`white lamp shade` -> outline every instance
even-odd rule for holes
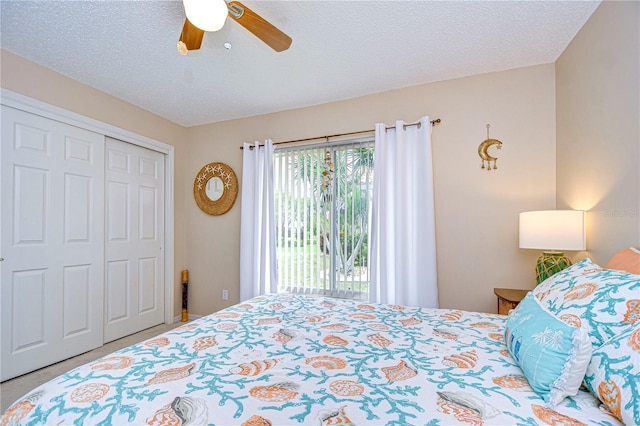
[[[183,0],[183,3],[187,19],[195,26],[205,31],[218,31],[223,27],[228,13],[227,5],[224,0]]]
[[[569,210],[548,210],[546,211],[533,211],[520,213],[519,222],[519,247],[527,249],[554,250],[586,250],[585,211]]]

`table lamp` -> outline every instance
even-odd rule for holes
[[[536,270],[536,280],[538,285],[547,278],[573,264],[560,250],[567,250],[578,251],[586,249],[585,219],[585,212],[574,210],[547,210],[545,211],[532,211],[519,213],[519,247],[525,249],[536,249],[543,250],[543,254],[537,259]]]

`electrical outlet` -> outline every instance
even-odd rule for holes
[[[228,300],[228,290],[224,289],[223,291],[222,289],[222,299],[224,300]]]

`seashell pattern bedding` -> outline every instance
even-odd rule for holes
[[[2,425],[20,424],[253,425],[545,425],[621,425],[586,389],[555,407],[549,407],[531,388],[504,343],[505,316],[444,309],[436,310],[295,295],[268,295],[258,297],[181,326],[156,338],[137,344],[75,369],[34,390],[10,407],[0,419]]]

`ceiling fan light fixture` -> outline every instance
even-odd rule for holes
[[[205,31],[218,31],[223,27],[228,13],[227,5],[224,0],[183,0],[183,3],[187,19],[195,26]]]

